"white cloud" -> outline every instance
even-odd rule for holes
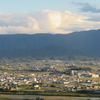
[[[28,28],[35,30],[39,30],[39,25],[37,21],[33,18],[29,16],[27,19],[27,22]]]
[[[0,34],[14,34],[18,33],[20,34],[25,33],[23,34],[27,33],[25,34],[43,33],[51,32],[58,33],[69,33],[75,31],[89,30],[94,29],[98,29],[100,28],[100,24],[99,20],[98,22],[90,20],[88,20],[92,17],[91,16],[89,17],[84,15],[80,15],[74,14],[68,11],[63,12],[48,10],[43,10],[39,12],[29,13],[25,12],[15,13],[8,13],[6,14],[0,13]]]

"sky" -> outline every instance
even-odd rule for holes
[[[0,0],[0,34],[29,34],[42,33],[65,34],[66,34],[78,31],[82,31],[95,30],[100,29],[100,0]]]

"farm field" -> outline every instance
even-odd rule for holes
[[[16,100],[29,99],[33,99],[39,97],[43,98],[47,100],[83,100],[92,99],[90,100],[95,99],[99,100],[100,98],[96,98],[86,97],[75,97],[61,96],[44,96],[30,95],[2,95],[1,93],[0,98],[0,100]]]

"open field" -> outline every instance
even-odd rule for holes
[[[10,74],[22,75],[20,74],[27,75],[38,75],[47,74],[51,72],[37,72],[31,71],[27,71],[21,70],[23,71],[17,70],[0,70],[0,74],[1,73],[7,72],[5,73]]]
[[[61,96],[41,96],[37,95],[39,96],[33,95],[2,95],[2,93],[0,96],[0,100],[15,100],[28,99],[33,99],[39,97],[43,98],[47,100],[84,100],[91,99],[91,100],[94,98],[88,97],[75,97]],[[100,99],[100,98],[95,98],[98,100]]]
[[[56,93],[54,92],[50,93],[46,92],[47,93],[43,92],[37,92],[39,91],[35,92],[37,91],[33,92],[35,91],[31,92],[33,91],[28,92],[26,91],[28,93],[24,93],[25,91],[22,93],[22,92],[18,94],[19,93],[8,93],[10,92],[6,93],[8,92],[4,93],[4,92],[0,94],[0,100],[16,100],[29,99],[33,99],[39,97],[43,98],[47,100],[88,100],[86,99],[93,100],[100,100],[100,94],[98,93],[99,94],[87,93],[70,93],[72,92],[68,93],[64,93],[66,92],[61,93],[60,91],[60,93]],[[92,99],[94,98],[99,98],[97,99]]]
[[[85,80],[90,80],[99,81],[100,79],[100,77],[95,78],[91,77],[89,78],[80,78],[78,79]]]

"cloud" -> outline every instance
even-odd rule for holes
[[[46,10],[44,10],[37,12],[27,13],[29,12],[12,13],[0,13],[0,34],[18,34],[16,33],[23,34],[27,34],[42,33],[46,33],[50,32],[57,33],[69,33],[75,31],[81,31],[85,30],[96,29],[100,28],[100,22],[98,21],[93,21],[91,20],[96,20],[94,19],[98,17],[90,16],[81,15],[70,13],[72,12],[66,11],[62,12],[50,10],[44,9]],[[98,19],[99,21],[99,16]]]
[[[73,4],[75,4],[81,6],[80,11],[81,12],[87,12],[96,13],[100,13],[100,9],[98,9],[95,7],[94,7],[88,3],[77,3],[73,2]]]
[[[100,15],[90,15],[91,17],[87,20],[90,21],[100,22]]]

